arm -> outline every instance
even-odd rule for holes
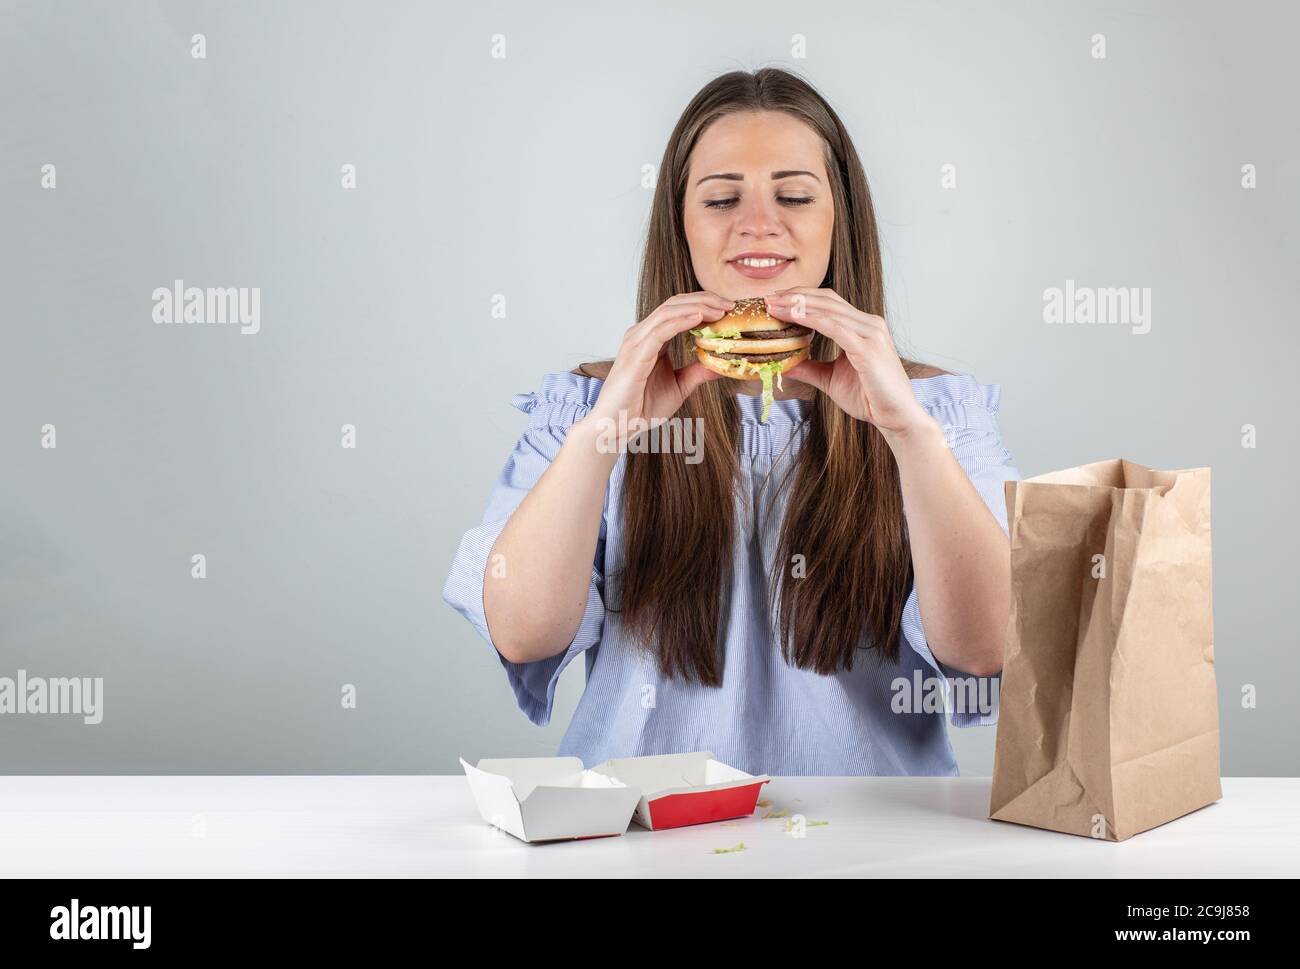
[[[483,605],[492,640],[503,657],[512,663],[525,663],[561,654],[574,639],[584,614],[609,477],[619,454],[601,452],[597,446],[597,435],[591,421],[585,418],[573,423],[557,456],[519,505],[497,538],[488,557],[484,578]]]
[[[1010,611],[1010,562],[1008,537],[945,442],[942,429],[932,416],[928,415],[903,431],[882,431],[897,461],[913,560],[917,596],[931,653],[946,666],[978,676],[991,676],[1001,670]]]

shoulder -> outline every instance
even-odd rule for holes
[[[603,360],[581,364],[569,373],[581,376],[603,380],[607,378],[613,362],[612,360]]]
[[[1001,405],[1001,385],[997,383],[985,383],[968,373],[954,373],[924,364],[906,361],[904,368],[911,380],[911,387],[918,402],[942,424],[957,427],[980,428],[989,431],[997,431],[996,417]]]
[[[532,392],[516,394],[511,400],[512,407],[529,415],[529,426],[567,427],[587,413],[598,397],[603,382],[592,375],[575,372],[558,371],[544,374],[539,387]]]
[[[951,372],[924,363],[904,359],[902,362],[906,373],[909,379],[925,379],[942,376],[954,376]]]
[[[912,389],[917,399],[928,412],[946,424],[964,425],[968,424],[991,425],[1000,405],[1001,387],[996,384],[984,384],[971,374],[951,372],[923,362],[903,358],[902,363],[906,374],[912,382]]]

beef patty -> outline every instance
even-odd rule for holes
[[[742,333],[742,339],[782,339],[802,336],[811,332],[811,328],[796,324],[791,324],[780,329]]]
[[[712,353],[711,355],[719,358],[731,360],[746,360],[756,363],[775,361],[784,359],[802,351],[803,348],[794,350],[772,353],[755,353],[751,354],[726,352],[720,353]]]

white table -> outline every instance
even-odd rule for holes
[[[524,844],[481,821],[463,776],[89,776],[81,777],[0,777],[0,875],[117,876],[246,875],[665,876],[669,875],[794,876],[1069,876],[1098,877],[1297,876],[1300,872],[1300,778],[1224,778],[1222,801],[1118,844],[987,820],[989,778],[776,778],[762,790],[774,805],[747,819],[655,832],[633,826],[621,837],[539,845]],[[783,808],[829,825],[809,827],[801,839],[786,833],[784,821],[759,817]],[[743,842],[747,850],[725,855],[713,851]]]

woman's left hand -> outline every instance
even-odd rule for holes
[[[779,320],[803,324],[830,338],[842,351],[833,362],[806,360],[786,372],[788,376],[809,384],[828,395],[838,406],[853,417],[872,423],[887,437],[901,436],[930,418],[916,399],[887,325],[881,317],[861,312],[830,289],[793,287],[765,298],[770,315]]]

